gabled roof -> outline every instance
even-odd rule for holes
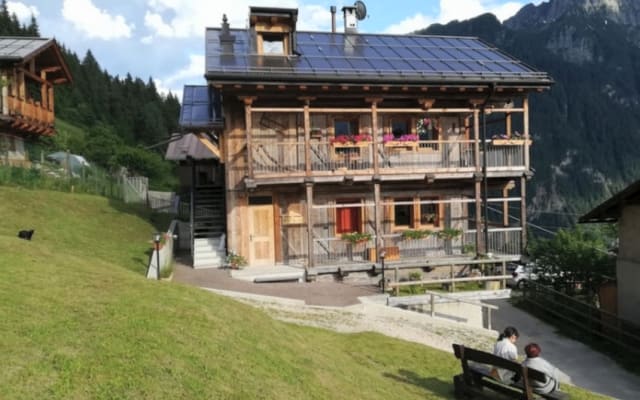
[[[623,207],[626,205],[640,204],[640,180],[633,183],[590,211],[578,219],[580,223],[608,222],[615,222],[620,218]]]
[[[172,140],[169,144],[165,156],[165,160],[182,161],[192,158],[196,160],[212,160],[220,158],[210,150],[209,146],[205,145],[206,141],[210,142],[207,136],[201,136],[197,134],[190,133],[185,135],[177,134],[173,134],[171,138]]]
[[[222,29],[208,28],[206,32],[206,69],[205,76],[209,79],[223,82],[232,80],[298,82],[306,81],[391,83],[398,82],[405,84],[481,83],[496,82],[503,84],[548,86],[553,82],[546,73],[538,71],[475,37],[451,37],[418,35],[352,34],[321,32],[298,32],[294,35],[296,54],[288,56],[256,55],[255,34],[249,30],[233,29],[228,32],[236,38],[232,41],[220,40]]]
[[[37,57],[39,69],[61,67],[54,71],[48,72],[48,79],[54,83],[71,82],[72,78],[67,66],[55,40],[51,39],[35,37],[22,37],[0,36],[0,63],[5,64],[9,63],[18,64],[23,64]]]
[[[189,129],[198,128],[209,129],[207,128],[221,127],[223,123],[221,97],[220,93],[214,89],[207,86],[186,85],[183,90],[183,99],[180,113],[179,124],[182,128]]]

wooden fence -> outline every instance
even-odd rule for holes
[[[617,354],[640,356],[640,327],[628,321],[619,318],[614,314],[608,312],[580,301],[546,286],[527,280],[523,293],[522,299],[525,305],[532,307],[536,314],[540,314],[542,318],[555,322],[560,327],[570,328],[580,333],[580,339],[587,339],[591,342],[605,345],[607,349],[613,349]]]

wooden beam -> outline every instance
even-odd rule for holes
[[[50,73],[57,72],[62,70],[62,67],[60,66],[54,66],[50,67],[45,67],[40,70],[46,73]]]
[[[370,87],[368,86],[363,86],[363,91],[370,91]]]
[[[349,90],[350,87],[347,85],[342,85],[341,88],[341,90],[345,91]]]
[[[196,135],[199,141],[219,159],[221,159],[221,156],[220,149],[207,138],[203,133],[201,133]]]
[[[432,107],[435,102],[435,99],[431,98],[419,98],[417,102],[421,105],[422,109],[426,110]]]
[[[257,85],[256,88],[258,90],[264,90],[264,85]]]
[[[17,70],[30,78],[42,84],[52,85],[52,82],[48,81],[33,73],[23,68],[17,68]],[[62,79],[66,82],[66,80],[67,79],[61,78]],[[54,82],[58,81],[56,80],[57,81],[52,81]]]
[[[305,85],[300,85],[299,88],[299,90],[304,91],[305,91],[309,88]]]
[[[286,90],[286,85],[279,85],[276,87],[280,90]]]

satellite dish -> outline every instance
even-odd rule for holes
[[[356,17],[358,20],[362,20],[366,18],[367,13],[366,10],[366,6],[363,1],[357,0],[354,4]]]

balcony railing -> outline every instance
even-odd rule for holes
[[[374,170],[374,157],[378,157],[379,168],[382,172],[401,169],[419,173],[440,172],[471,172],[475,170],[476,159],[474,141],[429,141],[380,143],[364,142],[345,144],[340,144],[325,142],[311,142],[310,147],[310,168],[313,173]],[[289,141],[285,142],[263,141],[253,141],[252,146],[251,162],[255,176],[286,174],[303,174],[306,170],[304,142]],[[487,169],[496,170],[525,169],[524,145],[496,146],[489,143],[487,147]],[[480,158],[481,163],[483,159],[482,152]]]
[[[35,102],[31,99],[24,100],[13,96],[8,95],[1,100],[6,101],[6,108],[2,104],[2,109],[8,111],[9,115],[19,121],[21,128],[36,133],[48,134],[53,132],[54,116],[54,112],[42,106],[39,102]]]
[[[401,234],[382,234],[383,248],[386,252],[388,261],[395,261],[423,263],[437,258],[452,257],[475,256],[476,230],[467,230],[458,238],[447,240],[432,236],[422,239],[408,239],[402,238]],[[329,265],[370,263],[375,260],[375,237],[369,242],[352,244],[337,237],[314,238],[314,261],[316,266]],[[489,230],[488,252],[498,257],[520,256],[521,252],[521,234],[522,228],[497,228]]]

